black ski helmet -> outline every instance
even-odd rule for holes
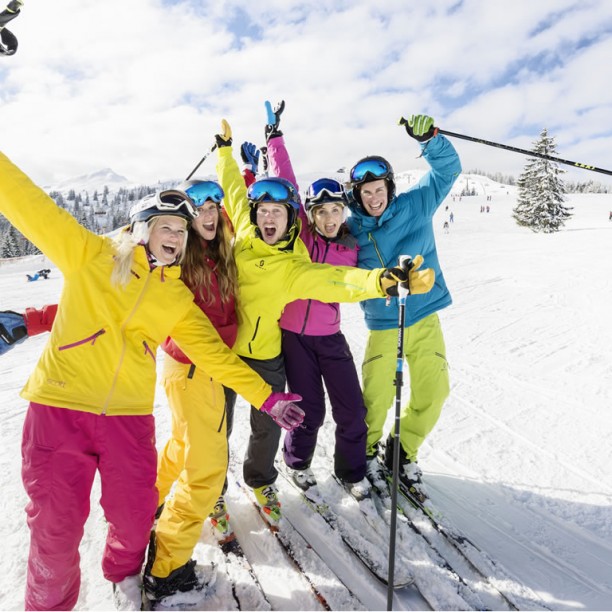
[[[361,185],[371,182],[382,179],[386,181],[388,192],[388,203],[392,200],[395,195],[396,188],[395,184],[393,168],[387,160],[380,156],[367,156],[356,163],[349,173],[351,188],[350,196],[361,206],[363,206],[360,194]]]
[[[289,230],[296,224],[300,207],[299,195],[296,188],[289,180],[278,177],[268,177],[257,180],[248,187],[247,197],[250,208],[250,220],[253,225],[257,226],[257,206],[261,203],[272,203],[285,205],[288,210],[288,221],[287,230]]]

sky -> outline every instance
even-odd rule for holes
[[[364,155],[379,154],[388,158],[397,170],[425,167],[417,146],[397,124],[399,117],[425,112],[443,129],[529,150],[544,127],[555,137],[558,157],[612,170],[612,89],[610,85],[612,46],[612,4],[607,0],[435,0],[431,2],[355,0],[166,1],[158,0],[26,0],[20,16],[8,25],[20,42],[16,55],[0,58],[1,149],[40,184],[49,184],[109,167],[130,181],[147,183],[185,176],[212,145],[222,117],[231,123],[236,146],[246,140],[264,145],[265,100],[287,102],[281,125],[298,171],[327,174],[352,165]],[[465,169],[519,174],[527,161],[523,155],[455,139]],[[568,179],[612,182],[606,175],[572,169]],[[203,173],[215,172],[213,155],[203,166]]]
[[[517,191],[480,177],[462,175],[434,217],[437,250],[454,303],[439,312],[450,370],[451,391],[439,421],[420,450],[419,462],[436,511],[496,562],[494,569],[481,554],[473,557],[521,610],[609,611],[612,598],[612,326],[612,226],[609,194],[570,194],[567,203],[575,213],[560,233],[539,235],[516,225],[511,215]],[[45,334],[27,339],[0,358],[0,536],[0,610],[22,610],[29,536],[24,509],[28,501],[21,482],[21,434],[27,403],[19,394],[48,340]],[[250,429],[247,404],[239,397],[230,444],[233,456],[227,500],[231,521],[274,610],[321,610],[306,584],[285,557],[242,489],[236,487]],[[311,564],[309,573],[335,610],[384,610],[387,588],[375,581],[347,551],[337,535],[305,508],[290,485],[278,478],[283,514],[305,533],[310,549],[286,523],[282,531]],[[507,610],[503,601],[486,599],[483,581],[428,528],[426,521],[411,513],[440,552],[483,599],[479,606],[470,595],[462,604],[434,552],[399,521],[397,567],[409,569],[434,610]],[[62,274],[52,263],[40,257],[0,261],[1,307],[18,311],[56,301],[62,290]],[[77,610],[112,610],[111,586],[103,578],[100,565],[107,527],[100,506],[100,483],[96,480],[81,549],[82,586]],[[387,549],[331,477],[335,428],[328,409],[312,465],[323,498],[342,518],[373,543],[366,550],[384,555]],[[210,569],[211,560],[217,564],[216,583],[194,610],[236,610],[225,575],[226,567],[206,523],[193,555],[199,564]],[[368,336],[359,305],[343,304],[341,323],[360,373]],[[157,385],[155,402],[156,438],[160,450],[170,434],[170,413],[162,384]],[[411,587],[395,591],[394,610],[429,610]],[[27,283],[25,275],[45,266],[52,270],[48,280]],[[398,190],[405,191],[419,176],[416,172],[398,179]],[[480,195],[458,199],[467,181]],[[402,398],[408,401],[410,380],[406,368]],[[446,234],[442,225],[452,211],[455,219]],[[394,407],[390,407],[384,433],[393,425]],[[247,603],[241,609],[264,609]],[[157,354],[160,372],[164,356]]]

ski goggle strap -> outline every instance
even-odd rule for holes
[[[250,201],[258,203],[264,202],[283,203],[292,203],[295,199],[295,192],[289,186],[282,182],[268,179],[262,179],[251,184],[248,189],[247,196]]]
[[[311,184],[308,190],[306,198],[306,202],[310,204],[321,202],[331,201],[346,202],[346,197],[341,184],[333,179],[324,178],[316,181]]]
[[[223,190],[219,184],[213,181],[203,181],[186,188],[185,192],[193,201],[194,205],[198,208],[204,205],[204,202],[211,201],[217,204],[220,204],[224,196]]]
[[[391,172],[390,166],[381,159],[367,159],[359,162],[351,169],[350,178],[352,182],[360,183],[367,178],[374,179],[383,179],[388,177]]]

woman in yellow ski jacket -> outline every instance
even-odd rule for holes
[[[102,488],[101,501],[109,527],[102,565],[105,577],[112,582],[118,599],[140,581],[140,573],[157,503],[155,433],[152,413],[156,376],[155,354],[158,346],[170,335],[193,363],[290,427],[301,421],[284,397],[280,397],[224,344],[208,319],[193,301],[193,294],[180,279],[179,262],[184,251],[189,221],[197,214],[190,199],[180,191],[167,191],[145,199],[131,212],[132,226],[116,241],[85,229],[0,153],[0,212],[56,265],[64,275],[64,285],[54,326],[42,355],[21,395],[30,402],[25,421],[22,446],[24,486],[31,500],[26,509],[31,535],[25,603],[26,610],[73,609],[79,595],[80,578],[78,549],[89,510],[90,492],[96,470],[100,473]]]

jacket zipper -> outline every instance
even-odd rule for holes
[[[300,332],[300,335],[304,335],[307,327],[308,321],[310,314],[312,299],[308,299],[308,302],[304,319],[304,323]],[[329,248],[329,242],[326,241],[325,252],[324,250],[323,256],[320,262],[319,261],[316,263],[325,263]],[[314,262],[313,254],[314,256],[314,244],[313,246],[313,252],[311,255],[311,260]]]
[[[138,298],[134,306],[128,316],[125,320],[121,327],[122,343],[122,347],[120,357],[115,372],[111,386],[102,410],[101,414],[106,415],[107,408],[116,386],[120,370],[125,357],[126,350],[125,329],[130,320],[137,310],[143,298],[152,277],[153,270],[151,270],[147,276],[145,282]]]
[[[371,232],[368,232],[368,239],[373,245],[382,267],[386,267],[386,265],[378,249],[376,240],[373,237]]]

